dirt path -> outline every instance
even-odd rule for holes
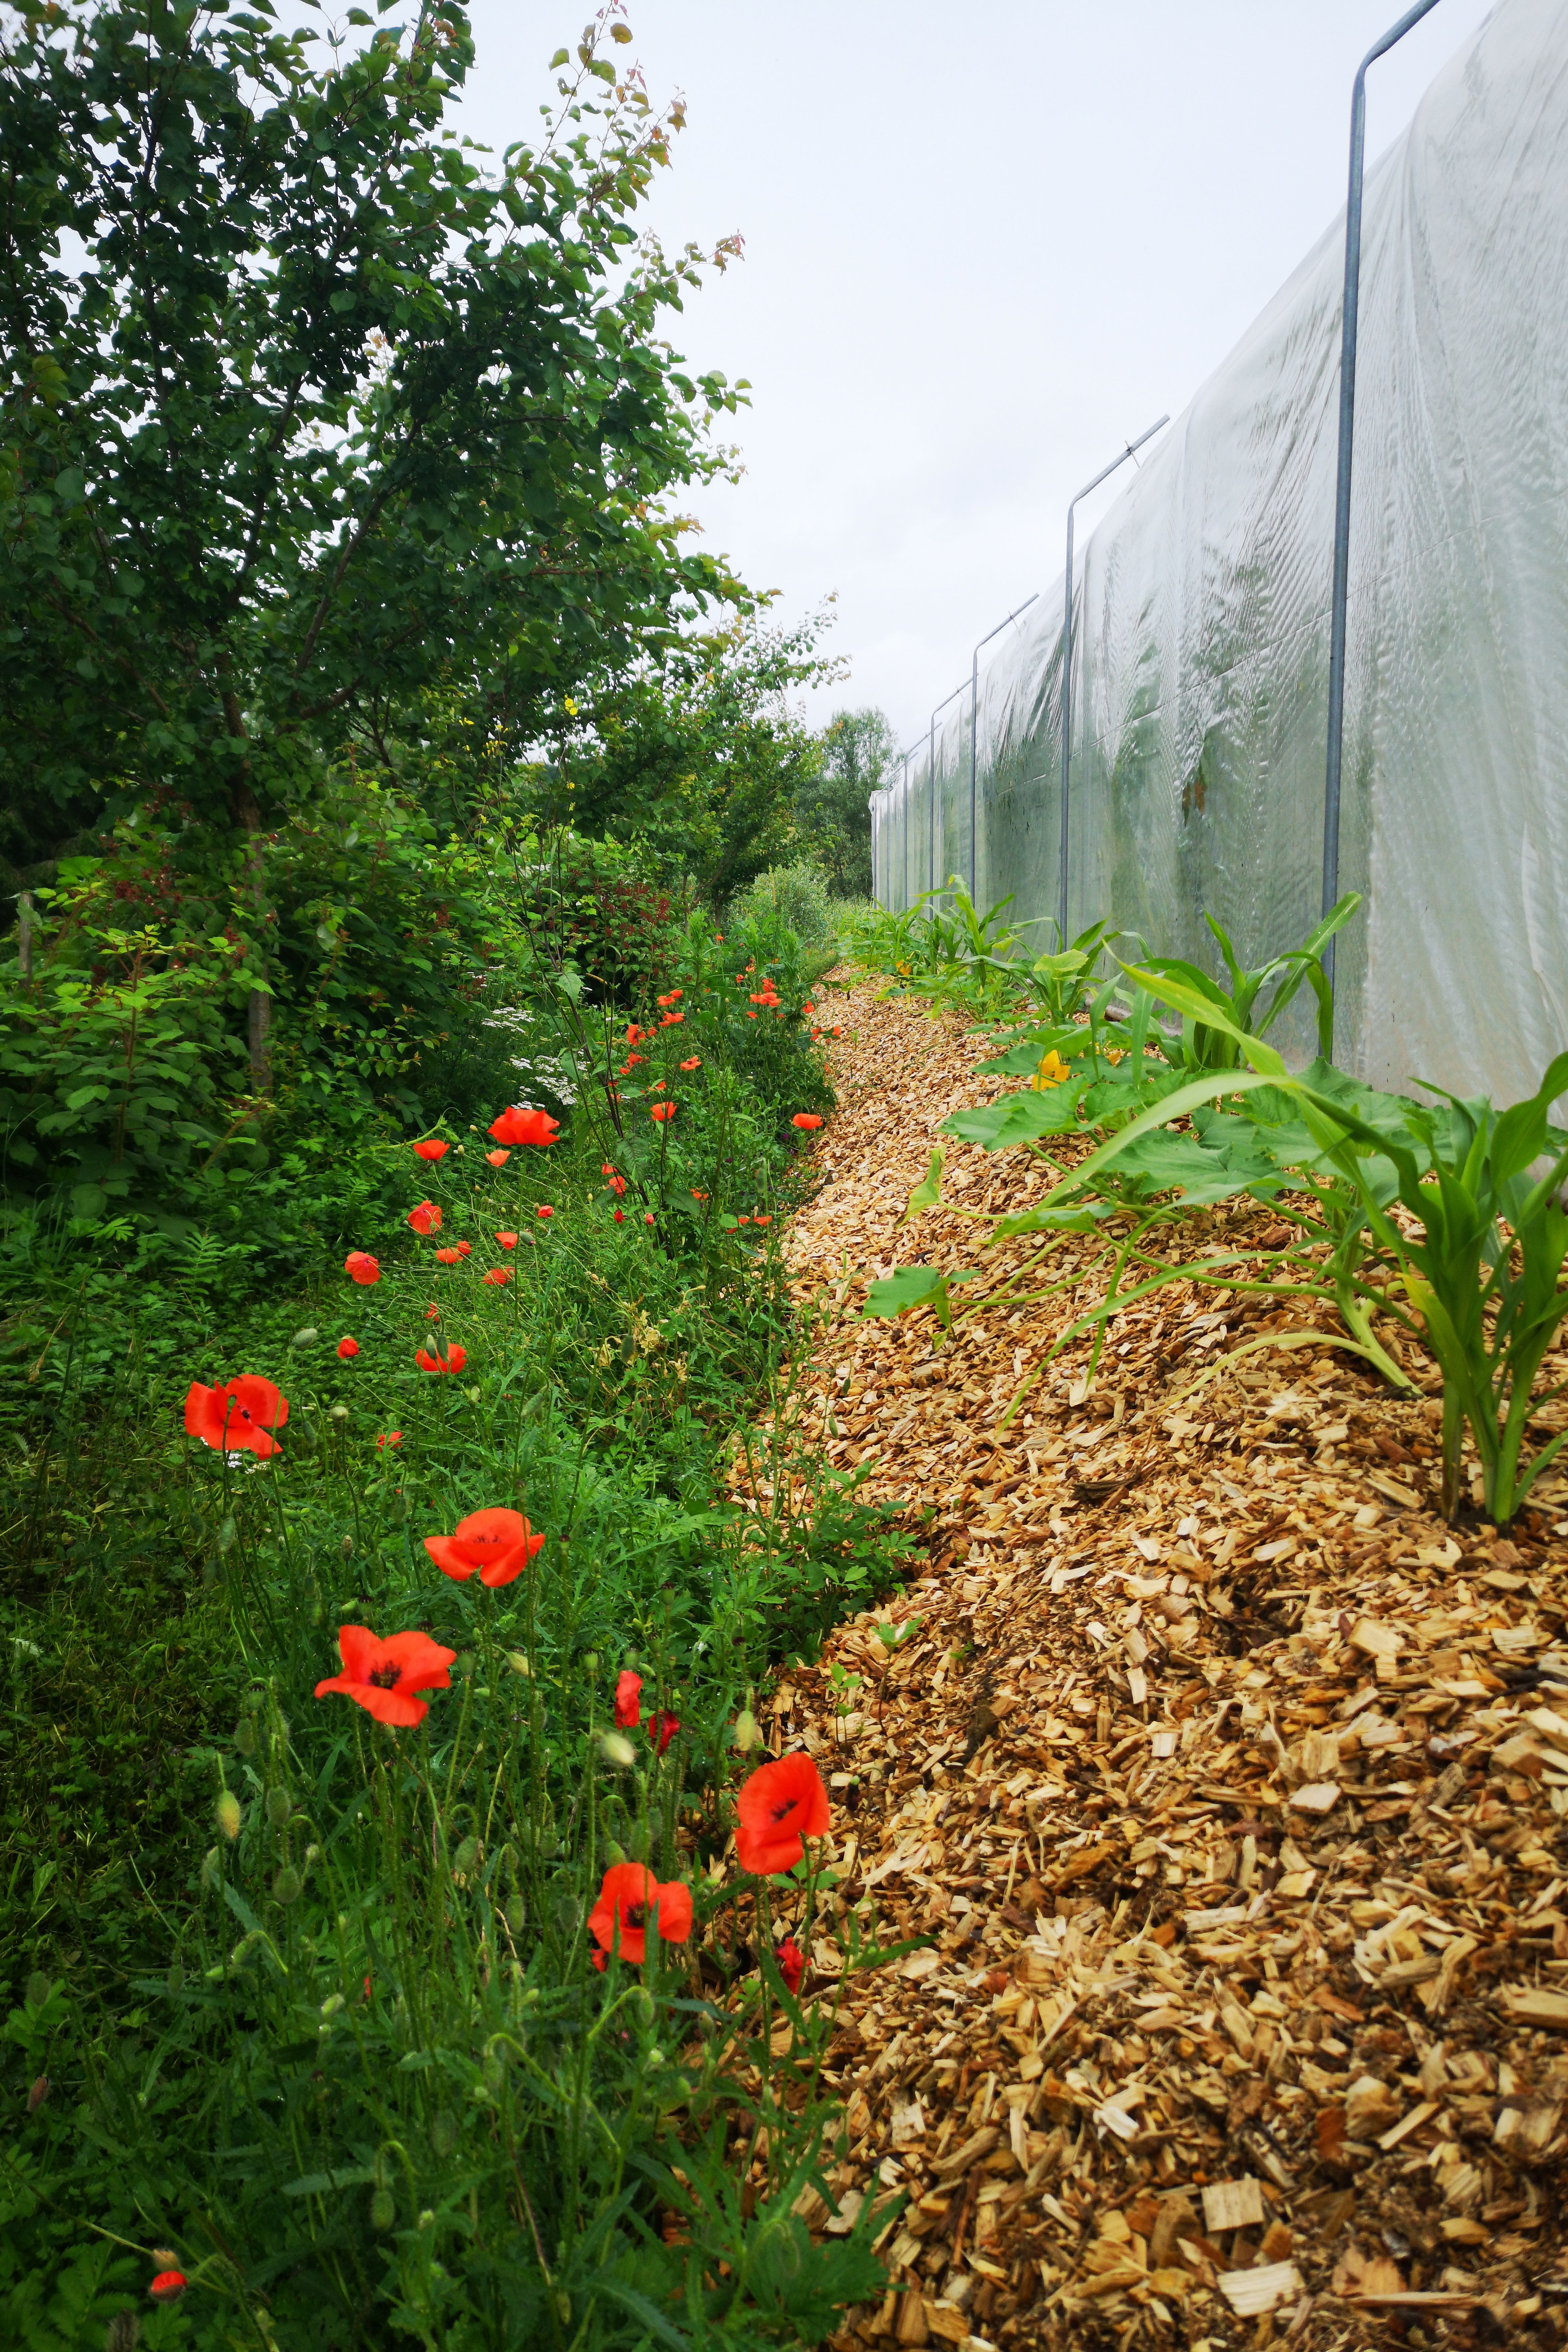
[[[994,1425],[1072,1310],[1064,1301],[974,1323],[934,1355],[931,1316],[856,1320],[867,1279],[900,1260],[972,1265],[980,1233],[944,1209],[896,1228],[946,1113],[997,1091],[957,1024],[858,987],[846,1003],[837,1113],[818,1142],[826,1183],[789,1239],[799,1291],[842,1300],[809,1378],[805,1431],[902,1510],[931,1561],[902,1599],[841,1629],[815,1669],[795,1673],[772,1698],[773,1745],[808,1747],[831,1774],[844,1895],[931,1946],[850,1991],[829,2066],[850,2121],[837,2200],[910,2195],[882,2242],[898,2290],[849,2317],[833,2345],[1166,2346],[1563,2343],[1568,2332],[1562,2195],[1568,2079],[1568,1524],[1561,1499],[1514,1541],[1450,1531],[1436,1514],[1433,1404],[1399,1401],[1329,1345],[1255,1355],[1177,1408],[1201,1363],[1265,1328],[1222,1295],[1180,1284],[1133,1308],[1113,1330],[1096,1391],[1083,1398],[1084,1345],[1052,1364],[1005,1435]],[[1021,1158],[952,1148],[947,1190],[978,1209],[1012,1206]],[[1189,1238],[1267,1241],[1271,1214],[1249,1202]],[[821,1990],[837,1959],[827,1936],[814,1953]],[[902,1629],[891,1660],[876,1625]]]

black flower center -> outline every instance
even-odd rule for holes
[[[399,1681],[401,1670],[395,1665],[388,1664],[373,1669],[367,1676],[367,1682],[372,1686],[386,1690],[394,1689]]]

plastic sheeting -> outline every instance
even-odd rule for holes
[[[1415,1076],[1507,1101],[1526,1094],[1568,1036],[1568,0],[1506,0],[1426,91],[1406,132],[1367,174],[1363,212],[1340,874],[1367,902],[1339,941],[1336,1059],[1373,1084],[1405,1089]],[[1085,546],[1075,603],[1069,930],[1108,913],[1158,951],[1217,962],[1202,912],[1213,911],[1250,962],[1300,940],[1319,914],[1343,246],[1342,214],[1162,442]],[[1060,574],[983,677],[975,763],[977,896],[983,907],[1012,891],[1011,919],[1054,919],[1059,891]],[[971,721],[967,694],[936,743],[871,803],[878,897],[894,908],[970,866]],[[1026,935],[1054,945],[1053,921]]]

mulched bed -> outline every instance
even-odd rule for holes
[[[881,2250],[898,2283],[880,2305],[850,2312],[832,2343],[1045,2347],[1562,2344],[1568,2336],[1563,2183],[1568,2084],[1568,1524],[1560,1480],[1511,1539],[1438,1516],[1436,1395],[1400,1400],[1331,1341],[1253,1355],[1181,1402],[1205,1360],[1270,1328],[1310,1330],[1319,1311],[1178,1284],[1128,1310],[1086,1395],[1087,1340],[1049,1365],[1005,1433],[995,1424],[1089,1292],[973,1320],[937,1352],[931,1315],[858,1320],[868,1280],[900,1263],[1006,1265],[946,1208],[898,1226],[946,1114],[1006,1089],[971,1073],[982,1049],[957,1022],[858,984],[847,995],[835,1076],[843,1105],[816,1146],[824,1187],[787,1243],[798,1297],[821,1303],[825,1327],[794,1401],[801,1456],[868,1467],[868,1494],[894,1501],[930,1559],[901,1598],[849,1623],[771,1695],[772,1747],[809,1748],[832,1784],[839,1897],[930,1946],[845,1992],[827,2071],[847,2111],[849,2150],[812,2226],[843,2229],[866,2196],[888,2202]],[[1021,1156],[948,1145],[948,1194],[996,1212],[1043,1190]],[[1183,1228],[1184,1250],[1278,1244],[1272,1213],[1249,1202]],[[840,1949],[828,1931],[814,1948],[813,1996],[831,2002]],[[1434,1392],[1433,1368],[1406,1348],[1405,1366]],[[876,1626],[911,1628],[890,1654]]]

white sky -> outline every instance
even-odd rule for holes
[[[930,0],[630,0],[634,47],[656,103],[679,89],[690,111],[647,217],[668,244],[742,234],[746,258],[690,299],[671,336],[694,364],[752,379],[752,404],[735,426],[747,472],[691,501],[710,541],[792,618],[837,593],[829,649],[851,658],[850,678],[809,704],[814,722],[840,704],[881,704],[906,744],[923,732],[930,706],[967,675],[973,642],[1062,568],[1066,499],[1161,412],[1179,413],[1344,203],[1351,79],[1362,55],[1400,14],[1399,0],[1032,0],[990,10]],[[472,0],[479,58],[462,127],[497,148],[535,131],[552,50],[577,37],[578,23],[534,0]],[[1369,76],[1368,162],[1405,126],[1426,83],[1489,13],[1482,0],[1443,0]],[[1078,512],[1079,545],[1117,495],[1114,480]]]

